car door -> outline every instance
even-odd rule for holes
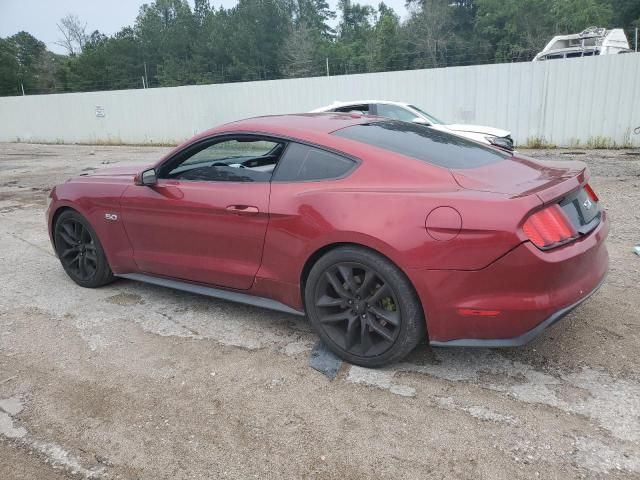
[[[123,221],[134,251],[134,260],[142,272],[235,289],[250,289],[260,265],[268,217],[271,172],[284,148],[284,142],[253,136],[243,135],[208,139],[179,152],[156,169],[158,179],[156,184],[151,186],[130,185],[121,199]]]

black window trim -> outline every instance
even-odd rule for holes
[[[207,183],[214,183],[218,182],[242,184],[247,183],[304,183],[330,181],[341,180],[351,175],[361,164],[362,160],[354,156],[339,150],[312,142],[284,135],[275,135],[261,132],[251,131],[239,131],[235,132],[224,132],[201,139],[186,146],[181,150],[175,153],[160,164],[155,167],[159,179],[166,180],[166,170],[176,161],[185,155],[201,146],[210,142],[212,145],[228,139],[243,137],[253,138],[257,137],[261,140],[272,141],[285,144],[284,149],[279,158],[274,169],[271,173],[271,178],[267,181],[246,182],[236,181],[207,181]],[[280,160],[286,153],[290,143],[296,143],[319,149],[345,158],[353,162],[353,167],[348,170],[341,176],[322,179],[302,180],[289,180],[283,181],[273,180],[280,164]],[[181,180],[181,182],[206,182],[202,180]]]

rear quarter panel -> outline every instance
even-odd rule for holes
[[[541,202],[536,196],[512,198],[507,195],[464,190],[454,180],[448,170],[436,167],[430,168],[420,161],[404,158],[389,159],[389,153],[369,152],[367,159],[347,178],[331,181],[288,183],[272,182],[270,202],[270,221],[266,237],[262,264],[257,277],[257,289],[263,289],[265,282],[288,286],[292,294],[277,299],[295,307],[300,307],[299,284],[305,263],[316,251],[333,244],[353,242],[381,252],[409,275],[410,270],[439,269],[475,270],[483,268],[524,241],[519,229],[523,219],[530,210],[539,206]],[[458,211],[462,219],[460,227],[454,232],[445,224],[442,229],[452,239],[445,241],[435,239],[426,231],[425,222],[430,212],[440,206],[449,206]],[[265,288],[271,294],[281,288]]]

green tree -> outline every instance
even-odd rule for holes
[[[576,33],[581,31],[590,26],[610,27],[613,16],[613,10],[610,4],[597,0],[554,0],[550,10],[550,14],[555,21],[554,29],[554,33]]]
[[[230,53],[231,61],[229,68],[229,74],[232,80],[252,80],[280,78],[286,62],[283,49],[286,33],[291,31],[292,21],[292,6],[283,0],[240,0],[238,4],[229,11],[229,36],[226,43]]]
[[[475,22],[475,31],[481,40],[486,42],[488,53],[496,61],[503,61],[528,60],[550,40],[554,32],[554,24],[555,20],[550,12],[553,7],[553,0],[476,0],[477,11]]]
[[[200,72],[206,72],[200,75],[199,82],[223,82],[229,79],[229,67],[232,61],[231,53],[228,47],[229,38],[231,29],[231,19],[229,11],[221,8],[216,11],[210,11],[207,15],[200,33],[199,39],[195,47],[194,56],[194,60],[200,67]]]
[[[612,12],[613,10],[611,26],[624,28],[631,46],[634,40],[635,28],[640,28],[640,1],[636,0],[611,0]]]
[[[285,76],[293,78],[313,76],[319,74],[319,64],[321,61],[318,57],[318,37],[320,32],[311,30],[305,23],[300,23],[294,27],[285,41],[283,47],[284,56],[286,63],[284,70]]]
[[[374,60],[374,29],[372,23],[374,19],[374,10],[369,6],[354,3],[350,0],[339,0],[338,7],[341,14],[336,41],[332,49],[332,56],[346,73],[355,73],[368,71]]]
[[[2,56],[6,58],[7,64],[4,66],[4,59],[2,70],[8,70],[6,74],[9,85],[13,84],[15,88],[20,88],[21,83],[26,93],[39,93],[46,87],[49,80],[44,69],[46,48],[45,44],[26,32],[22,31],[3,40]],[[13,70],[13,75],[9,71]]]
[[[528,61],[556,34],[578,32],[590,25],[625,28],[631,41],[634,27],[640,25],[640,0],[408,0],[409,17],[403,22],[384,2],[375,9],[352,0],[338,0],[339,17],[335,31],[331,26],[336,16],[326,0],[241,0],[232,8],[212,8],[210,0],[156,0],[142,6],[134,25],[109,36],[96,32],[87,37],[81,20],[69,14],[61,24],[69,55],[62,56],[46,51],[45,45],[24,31],[0,41],[0,94],[20,94],[20,83],[28,94],[46,91],[80,91],[122,88],[141,88],[145,67],[150,86],[167,86],[319,75],[324,75],[326,58],[333,74],[511,61]]]
[[[407,36],[411,49],[415,53],[412,65],[417,68],[447,66],[447,54],[456,36],[456,25],[454,15],[455,11],[449,0],[423,0],[417,4],[421,7],[413,11],[406,25]]]
[[[186,0],[157,0],[153,3],[143,5],[136,21],[135,31],[140,43],[143,61],[154,66],[156,80],[160,85],[167,86],[190,84],[197,83],[197,65],[193,63],[194,46],[197,40],[198,22]]]
[[[15,95],[20,94],[20,79],[18,74],[19,66],[16,49],[14,43],[7,39],[0,38],[0,95]]]
[[[327,23],[336,17],[335,12],[331,10],[326,0],[294,0],[293,7],[293,13],[294,17],[293,22],[296,26],[303,25],[310,31],[318,34],[324,39],[330,39],[336,33]]]
[[[200,27],[204,26],[207,17],[212,13],[212,9],[209,0],[195,0],[193,13],[197,23]]]
[[[301,77],[317,75],[323,75],[325,71],[325,63],[335,32],[327,23],[331,19],[335,18],[335,12],[331,11],[328,4],[325,0],[293,0],[293,17],[291,30],[284,43],[283,50],[285,62],[284,74],[289,77]]]
[[[373,52],[372,71],[384,71],[404,68],[406,65],[406,55],[403,54],[405,50],[401,33],[401,27],[399,18],[397,14],[382,1],[378,8],[378,17],[374,27],[373,38],[374,45]]]

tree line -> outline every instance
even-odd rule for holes
[[[58,44],[65,48],[67,55],[53,54],[42,42],[25,31],[0,40],[0,95],[51,93],[187,85],[371,72],[530,60],[555,34],[578,32],[589,26],[625,28],[631,41],[634,28],[640,26],[640,2],[636,0],[407,0],[408,16],[402,21],[394,10],[381,1],[377,9],[348,0],[339,0],[336,11],[332,10],[326,0],[241,0],[232,8],[213,8],[208,0],[195,0],[193,7],[185,0],[157,0],[141,7],[135,23],[110,36],[97,31],[89,33],[78,17],[69,14],[58,23],[61,34]]]

